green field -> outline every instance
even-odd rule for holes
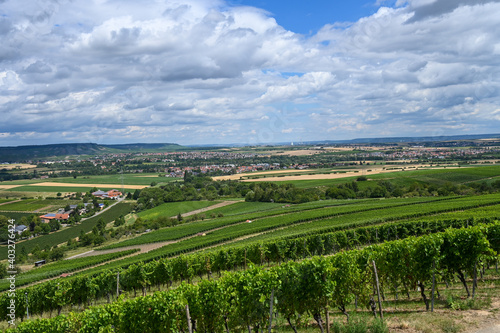
[[[13,219],[17,221],[17,222],[21,221],[22,217],[26,217],[27,218],[32,215],[34,214],[30,213],[22,213],[7,211],[1,211],[0,209],[0,215],[2,215],[8,217],[9,219]]]
[[[26,192],[41,193],[46,192],[52,192],[54,197],[56,193],[79,192],[86,192],[90,191],[94,187],[82,187],[60,186],[35,186],[27,185],[25,186],[21,186],[10,189],[4,191],[9,192],[20,192],[18,191]],[[105,187],[103,186],[98,188],[102,190],[107,190],[116,189],[116,187]],[[125,192],[132,192],[135,190],[125,189]],[[117,189],[120,190],[120,188]]]
[[[95,187],[102,190],[121,189],[121,185],[149,186],[154,182],[157,184],[183,180],[178,178],[162,177],[158,177],[158,174],[116,174],[112,175],[81,176],[76,178],[70,177],[53,178],[45,179],[20,180],[4,182],[0,182],[0,185],[23,185],[9,189],[0,189],[0,193],[21,192],[28,196],[32,196],[32,193],[40,194],[46,192],[52,193],[81,192],[86,192],[91,190]],[[52,183],[71,184],[89,184],[89,186],[50,186],[36,185],[48,182]],[[124,192],[131,192],[136,191],[133,189],[126,189],[125,187]]]
[[[116,185],[120,184],[129,185],[145,185],[149,186],[153,181],[157,183],[175,181],[180,179],[165,177],[158,177],[158,174],[144,174],[124,174],[104,175],[84,176],[80,176],[76,178],[70,177],[51,178],[45,179],[18,180],[5,182],[0,182],[0,185],[23,185],[41,183],[47,182],[87,184],[112,184]]]
[[[0,204],[13,201],[13,199],[0,199]]]
[[[161,205],[151,209],[138,213],[138,216],[142,218],[147,220],[154,219],[161,216],[170,217],[175,217],[178,213],[182,214],[214,205],[221,201],[185,201],[183,202],[175,202],[165,203]]]
[[[5,211],[21,211],[32,212],[44,208],[48,208],[39,212],[47,212],[54,211],[67,205],[71,205],[80,203],[80,200],[70,200],[48,199],[26,199],[13,203],[2,205],[0,206],[0,210]]]

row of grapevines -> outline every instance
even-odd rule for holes
[[[297,214],[279,216],[231,226],[226,228],[208,233],[204,236],[190,238],[137,256],[134,260],[150,261],[165,257],[170,257],[203,249],[215,245],[234,240],[240,237],[256,234],[271,230],[276,230],[269,237],[273,238],[294,237],[298,235],[324,233],[334,231],[354,225],[363,226],[361,225],[381,224],[390,221],[394,221],[461,209],[474,208],[483,205],[499,204],[499,196],[477,202],[477,197],[472,197],[436,202],[425,202],[404,204],[405,210],[400,209],[402,204],[391,205],[384,208],[377,206],[358,209],[354,207],[341,207],[334,212],[314,211],[307,211],[307,215]],[[322,218],[334,215],[334,218]],[[128,260],[124,265],[131,264]],[[115,267],[121,263],[117,262]]]
[[[102,250],[163,241],[175,240],[205,232],[218,228],[231,226],[248,220],[257,221],[262,224],[266,223],[270,225],[285,225],[320,219],[324,219],[345,214],[381,209],[385,209],[389,207],[397,207],[446,200],[456,200],[456,198],[426,198],[394,199],[366,201],[359,202],[355,200],[347,201],[342,201],[340,204],[334,205],[329,201],[323,206],[303,209],[305,208],[299,205],[268,212],[250,214],[244,218],[240,216],[222,218],[180,225],[173,227],[151,232],[132,239],[100,248]]]
[[[378,224],[405,219],[415,219],[443,213],[467,210],[482,207],[494,206],[500,204],[500,196],[496,193],[495,195],[475,196],[460,198],[450,201],[429,202],[424,204],[407,206],[404,210],[396,207],[389,207],[386,209],[380,210],[375,213],[367,212],[358,212],[337,218],[320,220],[305,224],[299,224],[264,235],[255,238],[256,241],[278,238],[292,238],[306,234],[315,234],[328,232],[337,230],[342,227],[355,223],[362,225]]]
[[[126,269],[120,270],[120,288],[124,290],[134,290],[142,289],[143,294],[148,286],[167,284],[171,285],[173,281],[191,281],[196,275],[201,278],[205,275],[211,276],[212,272],[219,273],[252,263],[275,262],[298,259],[313,255],[332,254],[344,249],[352,249],[360,245],[373,243],[415,235],[420,235],[444,230],[450,227],[458,228],[467,224],[472,226],[482,222],[493,223],[493,220],[473,220],[469,221],[457,220],[448,220],[430,223],[401,223],[370,227],[349,231],[343,231],[294,239],[258,244],[251,246],[216,250],[210,252],[153,261],[146,263],[139,262],[131,265]],[[107,270],[95,276],[85,275],[77,276],[69,280],[52,281],[25,289],[30,295],[30,306],[36,314],[61,308],[65,305],[76,304],[85,304],[95,299],[112,295],[116,289],[116,270]],[[60,283],[65,291],[63,296],[56,294],[50,296],[51,302],[38,295],[49,295],[56,292],[55,283]],[[7,294],[3,294],[0,298],[0,304],[8,302]],[[494,242],[494,249],[499,251],[500,245]]]
[[[329,257],[316,257],[300,262],[290,262],[267,270],[257,267],[241,272],[225,274],[220,280],[203,280],[198,285],[183,284],[179,288],[129,300],[123,300],[107,305],[90,308],[81,313],[71,313],[67,316],[23,322],[7,333],[68,332],[174,332],[185,331],[192,324],[197,330],[215,332],[251,330],[258,331],[267,326],[274,315],[278,314],[287,319],[294,331],[301,318],[307,315],[315,319],[321,328],[323,324],[322,314],[332,309],[339,309],[348,316],[346,309],[356,298],[360,304],[366,304],[373,296],[373,277],[372,262],[376,263],[381,279],[413,290],[420,286],[429,286],[432,275],[439,280],[458,274],[471,273],[478,263],[494,256],[494,251],[487,238],[498,238],[500,234],[500,224],[496,223],[487,227],[480,226],[463,229],[449,229],[442,233],[410,238],[371,246],[364,249],[345,252]],[[52,295],[65,295],[59,287],[48,298]],[[23,310],[19,309],[18,316],[24,316]],[[188,307],[190,315],[189,323],[186,314]],[[16,300],[22,303],[22,294]]]
[[[69,273],[89,267],[93,266],[131,254],[139,251],[139,249],[131,249],[128,250],[112,253],[69,260],[64,260],[47,264],[41,267],[35,268],[25,272],[21,273],[16,276],[16,286],[23,286],[38,281],[58,276],[64,273]],[[0,283],[0,291],[4,291],[10,289],[10,283],[6,280],[2,280]]]

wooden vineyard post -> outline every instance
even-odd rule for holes
[[[274,298],[274,288],[273,288],[271,293],[270,304],[270,311],[269,324],[268,333],[271,333],[272,327],[273,308]]]
[[[244,269],[246,272],[247,268],[247,249],[245,249],[244,258]]]
[[[120,278],[120,274],[118,271],[117,275],[117,279],[116,290],[117,300],[120,294],[119,283]]]
[[[330,321],[328,307],[328,302],[325,308],[325,312],[326,326],[326,333],[330,333]]]
[[[474,265],[473,278],[473,284],[472,299],[476,298],[475,297],[476,288],[477,284],[477,260]]]
[[[189,333],[193,333],[191,321],[190,315],[189,308],[188,304],[186,304],[186,312],[188,327],[188,331]]]
[[[374,270],[376,282],[376,286],[378,299],[379,311],[380,317],[383,322],[383,314],[381,300],[380,295],[380,291],[378,275],[376,265],[374,260],[372,260],[372,262]]]
[[[433,269],[432,282],[431,299],[431,312],[433,312],[434,308],[434,302],[435,284],[435,262],[433,262]]]

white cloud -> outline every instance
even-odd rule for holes
[[[0,145],[29,144],[36,137],[45,142],[57,142],[61,139],[56,133],[63,131],[67,141],[127,142],[131,141],[195,143],[214,143],[289,139],[293,135],[300,135],[302,140],[389,135],[411,135],[410,129],[423,135],[430,135],[444,128],[451,134],[472,130],[482,133],[499,131],[500,72],[498,61],[500,38],[498,23],[499,1],[473,0],[447,1],[418,0],[398,1],[394,8],[380,7],[377,13],[348,25],[335,22],[325,26],[315,35],[306,38],[284,29],[265,11],[251,7],[229,6],[223,1],[196,0],[88,1],[81,0],[52,2],[46,1],[8,0],[2,3],[0,67],[0,132],[9,134],[0,137]],[[243,137],[242,133],[250,133],[251,138]]]

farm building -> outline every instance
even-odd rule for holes
[[[22,225],[17,225],[15,228],[15,232],[19,234],[20,235],[23,231],[27,230],[27,226],[20,224]]]
[[[50,221],[55,219],[56,220],[62,222],[67,221],[69,218],[69,214],[67,213],[51,213],[40,216],[40,217],[43,223],[49,223]]]
[[[109,191],[105,191],[99,190],[97,191],[92,193],[93,196],[101,198],[105,198],[118,199],[121,195],[122,197],[122,192],[119,191],[115,189],[113,189]]]

